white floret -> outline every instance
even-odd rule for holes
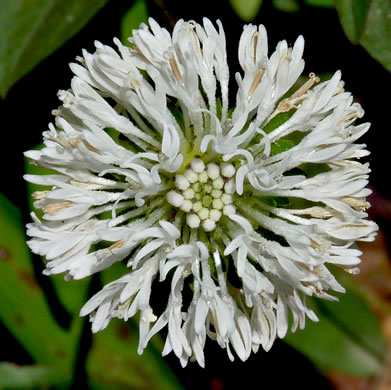
[[[205,219],[209,218],[209,210],[207,208],[203,207],[202,209],[198,211],[198,216],[199,216],[201,220],[207,220]]]
[[[174,191],[169,191],[167,194],[167,201],[172,205],[176,207],[180,207],[183,205],[184,201],[184,197],[180,194]]]
[[[233,202],[233,196],[231,194],[225,193],[221,196],[221,198],[222,202],[226,205],[234,203]]]
[[[191,167],[194,172],[197,173],[201,173],[205,170],[205,166],[204,162],[200,159],[196,158],[194,158],[191,163]]]
[[[212,163],[211,163],[207,165],[207,172],[210,179],[213,180],[217,179],[220,175],[220,171],[218,166],[216,164]]]
[[[175,184],[178,189],[182,191],[186,190],[190,185],[190,184],[187,178],[183,175],[177,175],[175,179]]]
[[[209,232],[214,230],[216,226],[215,221],[214,221],[211,219],[206,219],[202,224],[203,229],[207,232]]]
[[[185,212],[189,212],[191,210],[193,205],[191,201],[187,199],[185,199],[181,207],[180,208],[181,210]]]
[[[191,169],[187,169],[184,173],[184,175],[191,184],[192,184],[198,181],[198,177],[197,173],[196,173]]]
[[[223,178],[219,176],[218,178],[217,176],[217,178],[213,180],[213,188],[218,189],[222,189],[224,186],[224,182]]]
[[[236,208],[232,205],[225,205],[223,208],[223,214],[228,216],[234,214],[235,214],[236,210]]]
[[[224,191],[229,194],[234,194],[235,192],[236,187],[235,186],[235,181],[232,179],[229,180],[229,181],[225,183],[224,187]]]
[[[187,225],[191,228],[198,228],[200,225],[200,218],[195,214],[188,214],[186,218]]]
[[[236,171],[234,165],[232,164],[227,163],[223,163],[221,166],[221,173],[224,177],[228,177],[229,178],[233,177]]]
[[[222,215],[221,211],[220,211],[216,209],[211,209],[213,210],[210,210],[209,214],[209,218],[216,222],[219,221]]]

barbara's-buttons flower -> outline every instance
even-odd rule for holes
[[[70,66],[74,75],[70,90],[58,92],[62,105],[54,111],[55,121],[44,134],[44,149],[26,152],[33,163],[56,172],[48,175],[25,175],[28,181],[49,187],[33,194],[36,208],[43,211],[42,219],[33,214],[33,222],[28,225],[29,247],[46,259],[46,275],[65,273],[68,280],[84,278],[120,262],[128,267],[122,277],[106,285],[83,306],[80,315],[90,315],[94,333],[105,328],[113,317],[128,319],[139,313],[139,353],[143,351],[151,337],[164,327],[168,327],[163,355],[173,351],[184,366],[190,358],[204,366],[204,347],[207,337],[217,341],[233,360],[233,351],[244,361],[261,346],[268,351],[276,337],[284,337],[288,329],[289,310],[292,314],[291,330],[304,327],[306,317],[316,321],[316,314],[305,305],[305,295],[335,300],[329,291],[345,291],[326,267],[330,263],[354,274],[361,253],[354,245],[355,241],[371,241],[374,237],[377,226],[366,218],[369,166],[358,161],[368,154],[364,145],[355,142],[369,129],[369,123],[353,124],[364,112],[346,91],[339,71],[330,80],[322,82],[313,74],[297,84],[304,67],[303,59],[304,39],[300,36],[291,48],[283,40],[269,57],[266,29],[262,26],[246,25],[240,39],[238,51],[241,72],[235,74],[237,93],[234,106],[228,103],[229,74],[224,31],[219,21],[214,25],[206,18],[202,23],[179,21],[171,34],[150,18],[149,28],[145,25],[134,31],[130,48],[115,40],[117,50],[97,42],[95,54],[86,53]],[[159,296],[166,309],[156,311],[151,302],[158,282],[170,281],[168,296]]]

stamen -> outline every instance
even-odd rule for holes
[[[37,200],[46,198],[47,194],[50,192],[48,191],[35,191],[32,195],[33,199]]]
[[[198,37],[194,31],[195,26],[193,25],[191,25],[188,30],[195,48],[197,54],[201,59],[202,57],[202,53],[200,43]]]
[[[367,210],[370,206],[369,202],[365,201],[365,200],[352,197],[342,197],[338,199],[348,205],[357,210],[363,211]]]
[[[309,76],[310,78],[296,91],[289,97],[282,100],[276,109],[271,115],[268,119],[267,123],[277,115],[283,113],[290,111],[295,105],[297,103],[302,100],[305,94],[312,86],[320,81],[320,78],[315,75],[315,73],[310,73]]]
[[[308,80],[289,98],[291,99],[295,99],[304,95],[312,86],[320,81],[320,78],[315,75],[315,73],[311,72],[309,75],[309,80]]]
[[[257,30],[253,35],[251,43],[251,54],[254,61],[256,60],[256,56],[257,46],[259,35],[259,34]]]
[[[171,55],[169,59],[169,62],[173,73],[178,82],[182,84],[183,82],[183,77],[180,71],[179,66],[174,55]]]
[[[315,249],[321,250],[324,249],[324,246],[321,244],[317,242],[312,239],[311,240],[311,247]]]
[[[69,142],[69,143],[73,148],[77,148],[80,142],[82,142],[87,149],[96,153],[100,152],[99,151],[98,149],[94,147],[86,141],[78,138],[72,138]]]
[[[123,247],[124,243],[125,245],[125,240],[120,240],[116,242],[111,245],[111,246],[107,249],[112,250],[116,248],[120,248]]]
[[[253,94],[260,83],[265,73],[265,69],[261,68],[260,67],[256,73],[248,94],[249,96],[248,95],[249,99]]]
[[[358,111],[354,111],[346,115],[343,118],[342,117],[338,123],[338,125],[340,125],[353,119],[360,118],[362,117],[362,112]]]
[[[63,202],[53,203],[48,205],[44,207],[44,212],[49,215],[53,216],[57,214],[60,211],[72,205],[74,203],[70,201],[65,201]]]

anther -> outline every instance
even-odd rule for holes
[[[280,102],[275,110],[268,119],[267,123],[277,115],[283,113],[290,111],[300,100],[302,100],[303,96],[312,86],[320,81],[320,78],[315,75],[315,73],[309,73],[309,79],[297,90],[289,97],[284,99]]]
[[[309,90],[312,86],[320,81],[320,78],[315,75],[315,73],[311,72],[309,75],[309,80],[308,80],[288,99],[292,100],[302,96]]]
[[[65,202],[53,203],[48,205],[44,207],[44,212],[49,215],[53,216],[55,215],[62,210],[66,208],[71,206],[73,203],[70,201],[63,201]]]
[[[258,69],[256,73],[250,88],[248,94],[249,99],[253,94],[260,83],[264,75],[265,71],[265,69],[261,68],[259,69]]]
[[[183,77],[180,71],[178,64],[174,55],[171,55],[169,59],[170,66],[173,73],[178,82],[182,84],[183,82]]]

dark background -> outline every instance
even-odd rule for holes
[[[269,38],[269,55],[279,40],[286,39],[291,46],[301,33],[306,41],[304,56],[306,63],[304,74],[334,72],[340,68],[345,86],[361,103],[366,113],[364,119],[372,123],[371,131],[362,139],[372,153],[369,159],[372,169],[371,184],[377,192],[389,198],[391,189],[388,182],[388,155],[389,143],[386,139],[389,131],[387,121],[390,110],[388,93],[391,89],[391,75],[361,47],[352,45],[344,34],[335,9],[312,7],[302,4],[298,13],[286,13],[276,10],[269,0],[265,0],[257,17],[252,23],[265,25]],[[93,53],[95,39],[112,46],[113,36],[120,36],[120,18],[131,5],[131,1],[111,0],[91,21],[85,28],[15,85],[4,101],[0,100],[1,136],[1,191],[22,211],[25,221],[29,221],[25,184],[23,180],[24,164],[23,152],[40,143],[42,136],[52,118],[51,111],[59,105],[56,94],[59,89],[68,89],[72,75],[68,65],[84,48]],[[176,357],[171,355],[166,358],[185,389],[211,389],[215,390],[243,388],[266,389],[272,388],[331,389],[329,382],[317,372],[309,361],[281,341],[277,341],[268,354],[260,350],[245,363],[236,360],[233,364],[229,361],[226,352],[213,343],[206,343],[206,368],[202,369],[195,363],[182,370]],[[149,2],[149,14],[169,30],[178,18],[201,22],[204,15],[212,20],[221,19],[225,29],[231,76],[231,103],[234,103],[236,85],[233,76],[239,69],[237,59],[237,47],[243,24],[225,0],[198,0],[193,2],[156,0]],[[7,348],[0,348],[0,359],[21,364],[33,363],[30,357],[8,331],[0,323],[0,339],[2,347],[7,344]],[[39,259],[34,258],[35,274],[46,294],[55,316],[63,327],[68,327],[71,319],[56,298],[49,278],[41,276],[42,266]],[[86,388],[83,373],[83,365],[91,340],[87,321],[76,369],[77,375],[75,387]],[[387,219],[378,218],[387,234]],[[98,282],[92,280],[91,293],[98,288]]]

